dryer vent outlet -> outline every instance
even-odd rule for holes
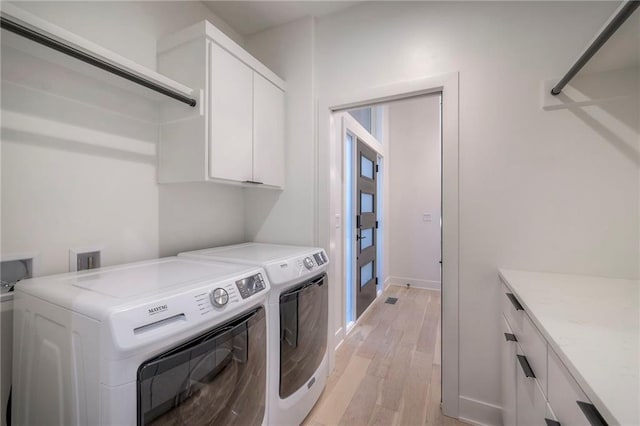
[[[101,251],[90,251],[92,252],[77,253],[77,271],[99,268],[101,259]]]
[[[84,249],[70,249],[69,256],[69,271],[79,271],[99,268],[101,265],[101,258],[102,248],[86,248]]]

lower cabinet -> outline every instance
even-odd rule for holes
[[[501,388],[502,418],[504,426],[531,426],[535,425],[554,426],[602,426],[607,424],[545,339],[533,323],[515,295],[502,283],[502,309]]]

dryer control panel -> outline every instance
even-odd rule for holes
[[[255,275],[238,280],[235,284],[239,291],[242,298],[245,299],[259,292],[264,290],[266,287],[262,274],[255,274]]]

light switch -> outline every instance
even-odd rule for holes
[[[432,222],[432,217],[431,213],[423,213],[423,214],[422,218],[423,222]]]

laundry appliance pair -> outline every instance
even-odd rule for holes
[[[327,256],[321,249],[250,243],[179,254],[179,256],[28,280],[16,287],[14,301],[14,357],[12,424],[106,425],[141,425],[154,424],[295,425],[301,423],[321,394],[327,375]]]

